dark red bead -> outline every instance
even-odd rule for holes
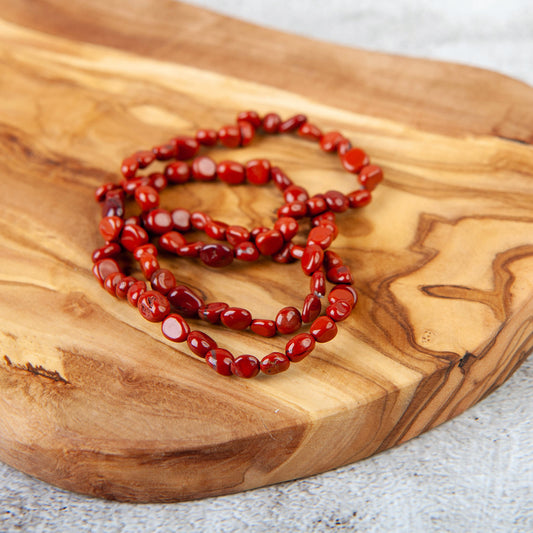
[[[364,189],[360,189],[362,190],[357,190],[350,193],[347,196],[349,203],[350,208],[358,208],[363,207],[367,205],[371,202],[372,197],[370,191]]]
[[[195,180],[200,181],[212,181],[216,179],[216,170],[217,166],[215,162],[210,158],[206,156],[199,156],[194,159],[191,166],[192,175]]]
[[[173,144],[175,148],[176,156],[175,154],[176,159],[183,161],[191,159],[196,156],[199,150],[200,145],[197,139],[192,137],[184,136],[178,136],[171,139],[171,144]]]
[[[172,289],[176,286],[176,280],[174,274],[170,270],[162,268],[155,271],[152,275],[150,279],[151,286],[156,290],[162,294],[165,295]]]
[[[251,321],[250,329],[256,334],[265,337],[273,337],[276,333],[276,325],[274,321],[265,319],[255,319]]]
[[[300,126],[298,130],[298,135],[306,139],[313,141],[320,141],[323,135],[321,130],[316,126],[308,122],[306,122]]]
[[[276,186],[279,190],[284,191],[288,187],[293,184],[292,180],[278,167],[271,167],[271,177]]]
[[[106,291],[113,296],[116,296],[116,287],[118,284],[125,276],[122,272],[113,272],[105,278],[103,286]]]
[[[369,159],[367,155],[364,151],[359,148],[352,148],[342,155],[341,156],[341,160],[342,164],[347,171],[353,173],[358,173],[364,166],[369,164]]]
[[[178,285],[170,290],[167,294],[167,298],[179,314],[187,318],[197,317],[199,308],[204,304],[204,300],[189,288],[182,285]]]
[[[168,182],[176,184],[182,184],[187,182],[190,178],[191,172],[191,168],[186,162],[182,161],[177,161],[170,163],[165,167],[164,174],[168,181]]]
[[[269,230],[269,228],[263,226],[259,226],[253,228],[250,233],[250,240],[255,240],[259,234],[263,233]]]
[[[257,112],[252,110],[246,110],[248,111],[239,112],[237,116],[237,122],[241,121],[245,121],[251,124],[256,129],[260,127],[262,123],[261,119]]]
[[[164,161],[176,157],[176,148],[174,144],[170,143],[162,145],[155,146],[151,149],[155,155],[156,159],[160,161]]]
[[[280,231],[283,237],[286,242],[290,241],[298,232],[299,228],[299,224],[294,218],[290,217],[281,217],[276,221],[274,225],[274,229]]]
[[[295,261],[294,257],[291,254],[291,250],[294,245],[292,242],[286,242],[280,250],[271,256],[273,261],[277,263],[283,264],[287,264]]]
[[[117,190],[120,189],[120,185],[113,183],[107,183],[98,187],[95,192],[95,199],[98,203],[99,202],[103,201],[105,198],[107,193],[113,190]]]
[[[139,296],[137,306],[141,315],[147,320],[151,322],[160,322],[170,313],[170,304],[167,298],[156,291],[146,291]]]
[[[112,216],[117,216],[122,218],[125,213],[124,194],[123,190],[115,189],[107,193],[103,202],[101,212],[103,217]]]
[[[308,199],[306,203],[308,210],[309,216],[313,217],[322,213],[329,209],[326,201],[323,194],[319,194],[321,195],[316,195]]]
[[[154,234],[160,235],[170,231],[174,226],[171,215],[166,209],[157,208],[148,212],[143,218],[144,224],[145,229],[151,233]]]
[[[303,270],[306,275],[310,276],[314,272],[321,267],[323,260],[323,249],[319,246],[315,244],[311,244],[306,247],[302,256],[301,261],[301,265]]]
[[[226,223],[219,221],[211,221],[206,224],[205,229],[206,234],[211,238],[217,240],[226,240],[226,231],[228,226]]]
[[[287,342],[285,350],[286,355],[291,362],[299,362],[312,352],[315,346],[315,340],[313,336],[307,333],[299,333]]]
[[[203,320],[212,324],[218,324],[220,321],[220,314],[230,306],[226,303],[220,302],[213,302],[202,306],[198,310],[198,317]]]
[[[352,308],[354,307],[357,301],[357,294],[353,288],[348,285],[340,285],[335,287],[329,292],[328,297],[329,303],[335,303],[339,301],[344,301]]]
[[[236,125],[226,125],[219,129],[218,134],[218,138],[221,144],[228,148],[236,148],[240,146],[241,140],[241,135],[240,128]]]
[[[241,141],[240,145],[244,147],[251,143],[255,135],[255,130],[253,126],[249,122],[245,121],[238,121],[238,126],[240,130],[241,136]]]
[[[152,244],[150,242],[149,244],[145,244],[138,247],[134,249],[133,254],[134,258],[138,261],[144,253],[148,253],[153,256],[156,257],[158,256],[158,251],[156,247]]]
[[[252,317],[251,313],[247,310],[242,308],[234,307],[229,307],[221,313],[220,318],[222,324],[231,329],[238,330],[242,330],[246,329],[250,325],[252,321]]]
[[[309,199],[309,195],[307,191],[303,187],[296,185],[291,185],[284,189],[283,193],[284,199],[286,203],[299,202],[305,202]]]
[[[302,309],[301,315],[303,323],[309,323],[316,319],[319,315],[321,311],[321,302],[319,297],[314,294],[308,294],[305,299]]]
[[[214,146],[218,139],[218,134],[216,130],[210,129],[201,129],[196,132],[196,139],[201,145],[206,146]]]
[[[147,232],[141,227],[132,223],[131,225],[125,225],[123,229],[121,234],[120,241],[123,247],[132,252],[138,247],[144,244],[148,244],[149,238]]]
[[[350,314],[353,308],[346,302],[341,300],[331,304],[327,307],[326,312],[327,316],[336,322],[342,321],[346,319]]]
[[[209,351],[217,348],[217,344],[211,337],[204,333],[200,331],[191,331],[187,337],[187,343],[189,348],[192,352],[200,357],[204,358]]]
[[[257,185],[262,185],[267,184],[271,177],[271,165],[269,160],[263,159],[256,159],[247,162],[245,166],[246,172],[246,178],[248,182]]]
[[[174,227],[175,231],[176,230],[183,233],[189,231],[191,228],[191,213],[187,209],[181,208],[176,208],[170,212]]]
[[[93,263],[95,263],[103,259],[109,258],[113,258],[120,254],[122,250],[121,246],[117,243],[113,242],[104,246],[93,251],[92,255],[92,259]]]
[[[165,189],[168,185],[168,180],[163,173],[159,172],[154,172],[149,175],[150,185],[159,192]]]
[[[299,310],[294,307],[285,307],[279,311],[277,315],[275,320],[278,333],[283,334],[288,334],[293,333],[298,330],[301,326],[302,322],[301,316]]]
[[[241,243],[250,240],[250,232],[245,228],[241,226],[229,226],[226,230],[226,239],[232,246],[236,246]]]
[[[338,145],[344,138],[342,134],[336,131],[332,131],[323,135],[320,141],[320,145],[321,149],[327,152],[333,152],[337,150]]]
[[[99,230],[102,236],[107,243],[112,242],[118,240],[124,227],[124,221],[122,218],[115,216],[109,216],[102,219],[99,224]]]
[[[313,227],[321,225],[324,221],[335,223],[336,217],[335,213],[331,211],[327,211],[325,212],[312,218],[312,225]]]
[[[196,211],[191,214],[190,221],[192,226],[196,229],[201,231],[204,230],[207,223],[213,219],[207,214],[199,211]]]
[[[266,255],[272,255],[276,253],[281,249],[284,244],[283,236],[280,231],[273,229],[261,233],[256,237],[255,242],[256,245],[261,254]]]
[[[233,355],[228,350],[219,348],[214,349],[209,351],[205,356],[206,362],[210,368],[214,370],[218,373],[225,376],[232,376],[231,366],[234,360]]]
[[[334,267],[341,266],[344,264],[340,256],[336,253],[332,251],[328,250],[324,252],[324,266],[326,270],[330,270],[329,269]]]
[[[138,281],[135,278],[130,276],[124,276],[116,286],[116,296],[120,299],[126,299],[129,288]]]
[[[331,244],[333,240],[334,236],[334,231],[329,227],[324,225],[320,225],[312,228],[308,235],[307,244],[310,245],[314,244],[320,246],[324,250],[328,248]]]
[[[281,123],[278,129],[279,133],[286,133],[298,130],[299,127],[307,121],[307,117],[302,114],[298,114],[293,116],[286,120]]]
[[[221,244],[206,244],[200,249],[199,256],[203,263],[211,267],[218,268],[224,267],[232,263],[233,259],[233,250],[228,246]]]
[[[148,253],[143,253],[139,260],[139,265],[143,274],[145,278],[149,280],[154,272],[160,268],[158,261],[154,256]]]
[[[121,186],[126,195],[130,195],[134,194],[136,189],[141,186],[151,186],[151,179],[147,176],[144,176],[136,178],[130,180],[121,182]]]
[[[136,159],[141,169],[148,167],[155,159],[155,155],[152,151],[148,150],[142,150],[134,153],[133,155]]]
[[[273,134],[278,133],[280,125],[282,121],[280,117],[277,113],[269,113],[264,116],[262,123],[262,128],[266,133]]]
[[[133,307],[137,307],[138,300],[141,295],[146,291],[146,283],[143,281],[137,281],[132,284],[129,288],[127,292],[127,297],[128,301]]]
[[[120,168],[122,174],[126,179],[130,179],[134,177],[139,167],[139,164],[137,160],[133,155],[124,159],[121,164],[121,170]]]
[[[277,214],[278,218],[283,217],[291,217],[297,219],[305,217],[307,214],[307,207],[305,202],[296,201],[288,204],[284,204],[283,206],[278,209]]]
[[[342,193],[338,191],[329,191],[324,194],[324,196],[327,204],[330,210],[334,212],[343,212],[347,210],[349,206],[349,201],[347,197]]]
[[[353,284],[353,278],[350,269],[344,265],[333,267],[327,270],[326,275],[327,279],[332,283],[341,284]]]
[[[322,343],[327,342],[333,339],[336,335],[338,330],[336,325],[333,320],[326,316],[321,316],[314,321],[310,328],[310,334],[314,337],[317,342]]]
[[[177,314],[171,313],[162,321],[161,328],[163,335],[168,339],[175,342],[184,342],[187,338],[190,332],[190,327],[184,319],[184,318]]]
[[[239,243],[235,246],[234,250],[235,258],[239,260],[251,262],[257,260],[260,255],[258,250],[254,243],[247,241]]]
[[[245,180],[245,169],[243,165],[237,162],[228,160],[218,163],[216,170],[219,179],[224,182],[233,185],[242,184]]]
[[[101,260],[94,264],[92,269],[93,273],[102,286],[103,286],[105,280],[110,274],[120,272],[119,267],[117,263],[114,259],[107,258]]]
[[[254,377],[258,374],[260,369],[260,365],[259,361],[255,356],[246,354],[238,357],[232,362],[231,367],[232,373],[236,376],[243,378],[250,378]]]
[[[277,374],[287,370],[290,365],[290,361],[286,355],[282,353],[278,352],[273,352],[263,357],[260,363],[260,368],[263,373],[270,375]]]
[[[197,241],[186,244],[177,249],[177,254],[182,257],[198,257],[202,249],[206,244],[202,241]]]
[[[326,287],[326,281],[324,273],[321,271],[317,271],[312,274],[310,285],[310,293],[314,294],[320,298],[325,295]]]

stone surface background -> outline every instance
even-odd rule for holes
[[[58,490],[0,463],[0,531],[152,532],[201,531],[211,532],[264,531],[319,532],[323,531],[394,532],[533,532],[533,361],[531,357],[508,382],[484,401],[457,418],[401,446],[350,466],[310,478],[234,495],[176,504],[154,505],[133,505],[97,500]],[[533,11],[528,0],[450,0],[440,3],[423,3],[416,0],[331,0],[321,3],[303,0],[224,0],[195,0],[190,2],[264,25],[316,38],[373,50],[459,62],[492,69],[533,84]]]

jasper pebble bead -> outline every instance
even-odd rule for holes
[[[336,322],[344,321],[350,314],[353,308],[345,301],[340,300],[331,304],[327,307],[326,312],[327,316]]]
[[[266,319],[254,319],[251,323],[250,328],[252,332],[261,336],[266,337],[273,337],[276,333],[276,324],[274,321]]]
[[[94,264],[92,269],[93,273],[102,286],[103,286],[105,279],[111,274],[120,272],[119,266],[115,260],[110,258],[106,258],[101,260]]]
[[[316,319],[311,326],[309,332],[314,338],[317,342],[322,343],[327,342],[331,340],[336,336],[337,332],[337,327],[335,323],[332,319],[327,316],[321,316]]]
[[[183,285],[178,285],[171,289],[167,294],[167,298],[177,311],[181,315],[189,318],[196,317],[200,308],[204,303],[202,298],[189,288]]]
[[[202,305],[198,310],[198,317],[203,320],[212,324],[218,324],[220,321],[220,315],[230,306],[226,303],[222,302],[213,302],[208,304]]]
[[[200,249],[199,256],[203,263],[211,267],[221,268],[226,266],[233,262],[233,250],[226,245],[220,244],[206,244]]]
[[[290,365],[290,361],[286,355],[280,352],[272,352],[261,359],[260,366],[261,371],[267,375],[271,375],[283,372],[287,370]]]
[[[138,297],[137,307],[141,315],[147,320],[151,322],[160,322],[170,313],[170,304],[167,298],[156,291],[151,290],[143,293]]]
[[[290,361],[295,362],[299,362],[312,352],[315,346],[315,339],[310,333],[301,333],[296,335],[286,343],[285,353]]]
[[[301,326],[302,322],[301,315],[298,309],[292,306],[288,306],[280,310],[277,315],[275,320],[276,326],[278,333],[283,334],[289,334],[294,332],[298,330]]]
[[[127,295],[127,300],[133,307],[137,307],[138,301],[140,297],[146,290],[146,283],[143,281],[137,281],[131,285],[128,290]]]
[[[239,377],[244,378],[252,378],[256,376],[259,372],[260,368],[260,363],[258,359],[252,355],[246,354],[238,357],[232,362],[231,366],[231,370],[233,374]]]
[[[210,368],[214,370],[218,373],[225,376],[231,376],[232,372],[231,368],[234,361],[234,357],[228,350],[220,348],[216,348],[207,352],[205,356],[206,362]]]
[[[196,355],[200,357],[204,358],[209,351],[217,348],[217,343],[209,336],[203,332],[194,330],[189,333],[187,337],[187,344],[190,350]]]
[[[250,325],[252,321],[252,317],[251,313],[247,310],[242,308],[234,307],[229,307],[221,313],[220,318],[221,322],[227,327],[231,329],[238,330],[244,330]]]
[[[190,327],[184,319],[184,318],[177,314],[171,313],[162,321],[161,328],[163,335],[168,339],[175,342],[184,342],[187,338],[190,332]]]

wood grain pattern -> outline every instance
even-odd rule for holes
[[[493,73],[451,65],[351,50],[276,33],[173,2],[135,0],[126,13],[118,1],[69,2],[43,1],[3,3],[0,24],[0,148],[2,209],[0,215],[0,459],[26,472],[71,490],[126,501],[170,501],[233,492],[319,472],[363,458],[402,442],[464,411],[506,380],[532,350],[533,339],[533,88]],[[355,315],[342,325],[338,337],[284,375],[247,381],[221,379],[195,358],[182,352],[161,337],[158,326],[144,322],[134,309],[102,292],[91,275],[90,252],[99,244],[97,208],[91,199],[95,186],[116,177],[117,164],[129,151],[163,141],[173,134],[227,123],[243,108],[290,113],[303,110],[321,127],[341,129],[385,168],[386,180],[368,209],[339,217],[341,233],[335,245],[356,273],[360,301]],[[201,289],[208,300],[225,300],[237,305],[246,297],[252,314],[266,316],[305,297],[306,285],[297,265],[286,267],[264,263],[227,272],[206,271],[190,260],[166,259],[184,282]],[[242,152],[214,151],[214,159],[269,157],[311,191],[352,189],[336,160],[303,140],[265,138]],[[165,192],[162,203],[205,209],[218,218],[246,225],[269,224],[280,197],[272,189],[228,188],[220,184],[196,184]],[[237,352],[267,353],[284,342],[204,328]],[[176,32],[175,20],[183,22],[184,31]]]

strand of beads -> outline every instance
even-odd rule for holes
[[[312,351],[316,342],[328,342],[338,333],[336,323],[348,318],[357,300],[356,292],[349,286],[353,283],[351,272],[336,253],[328,249],[338,233],[334,214],[366,205],[371,201],[371,192],[382,179],[381,168],[371,165],[365,151],[355,147],[337,131],[324,134],[303,115],[296,115],[283,122],[277,114],[270,113],[261,119],[257,113],[249,111],[237,115],[237,124],[225,126],[217,130],[198,130],[195,137],[174,137],[169,143],[137,152],[123,160],[121,167],[124,180],[118,184],[107,183],[96,189],[96,200],[101,203],[103,217],[98,228],[107,244],[93,252],[94,274],[108,292],[138,308],[144,319],[160,323],[163,335],[174,342],[186,342],[193,353],[205,359],[208,365],[221,374],[251,378],[261,371],[269,375],[285,371],[291,362],[300,361]],[[172,272],[159,266],[157,247],[150,240],[157,241],[161,249],[181,257],[197,257],[208,266],[218,268],[227,266],[235,260],[254,261],[265,255],[279,264],[300,260],[304,274],[310,277],[310,290],[300,310],[292,306],[281,309],[273,319],[254,318],[248,310],[221,302],[207,303],[189,287],[178,284]],[[198,155],[200,148],[213,146],[218,143],[230,148],[249,145],[258,130],[269,134],[297,132],[301,137],[319,142],[324,151],[338,153],[345,170],[358,176],[359,188],[347,195],[334,190],[311,197],[303,187],[294,184],[284,172],[265,159],[256,159],[243,164],[233,161],[216,162],[204,155]],[[249,229],[212,219],[207,213],[179,208],[170,211],[160,208],[159,193],[170,184],[182,184],[191,180],[212,181],[218,178],[229,185],[267,185],[271,180],[282,193],[284,201],[277,213],[278,217],[272,228],[260,227]],[[297,333],[286,344],[284,353],[273,352],[260,359],[247,353],[236,358],[206,334],[189,326],[189,317],[266,337],[296,333],[304,323],[311,324],[308,333]],[[150,287],[144,282],[122,272],[116,259],[125,251],[131,252]],[[299,219],[309,218],[311,223],[305,246],[296,245],[292,240],[300,231]],[[187,241],[185,235],[190,230],[204,231],[207,237],[226,244]],[[125,218],[125,199],[132,195],[141,210],[141,215]],[[137,176],[137,172],[157,161],[170,161],[161,172],[154,172],[146,176]],[[321,298],[326,294],[326,280],[334,284],[328,295],[328,305],[323,316]]]

